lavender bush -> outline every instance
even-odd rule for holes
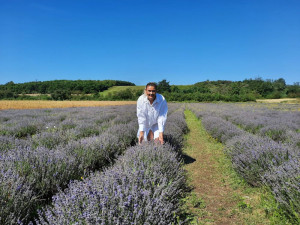
[[[30,146],[31,144],[29,141],[20,139],[17,139],[11,136],[0,136],[0,153],[12,149],[19,147],[17,146],[23,147]]]
[[[246,132],[234,125],[230,122],[223,119],[219,117],[213,116],[206,116],[202,118],[202,123],[206,130],[215,138],[221,142],[224,143],[231,138],[236,136],[240,136],[246,133]]]
[[[259,130],[259,134],[262,136],[267,136],[274,140],[274,141],[281,142],[285,142],[288,138],[288,130],[286,128],[279,124],[275,125],[268,125],[263,127]]]
[[[164,136],[165,141],[172,145],[173,147],[176,151],[180,151],[182,148],[184,144],[184,138],[183,134],[185,134],[188,130],[186,122],[184,116],[184,108],[179,108],[181,109],[178,109],[169,116],[166,125],[165,129]]]
[[[291,138],[289,134],[290,131],[295,132],[299,131],[300,123],[300,118],[298,109],[294,108],[287,104],[285,108],[286,109],[280,108],[280,110],[270,109],[265,106],[256,104],[215,104],[210,103],[206,104],[190,104],[189,106],[194,113],[200,118],[208,116],[213,116],[221,118],[229,121],[254,134],[265,135],[273,138],[273,136],[275,141],[286,142],[290,141]],[[269,127],[264,130],[260,130],[265,127]],[[280,131],[276,131],[278,127]]]
[[[181,105],[181,108],[177,109],[176,111],[171,113],[169,111],[168,121],[167,126],[169,122],[170,123],[174,123],[180,128],[183,133],[187,133],[188,132],[188,128],[185,120],[184,113],[185,107],[184,109]]]
[[[49,149],[53,149],[59,145],[66,145],[72,138],[65,134],[68,132],[63,132],[63,133],[59,131],[55,132],[47,132],[43,131],[43,132],[36,134],[32,136],[31,141],[33,147],[45,147]]]
[[[298,106],[284,105],[271,109],[266,107],[266,105],[252,104],[189,104],[189,108],[202,120],[204,126],[211,135],[220,141],[226,144],[225,150],[231,159],[234,167],[238,173],[244,177],[246,181],[255,186],[263,184],[269,186],[280,206],[285,209],[293,219],[299,223],[299,213],[300,185],[299,181],[300,143],[300,133],[299,135],[300,119]]]
[[[5,135],[10,135],[16,138],[24,138],[44,131],[47,132],[55,132],[68,129],[77,128],[79,132],[83,135],[90,132],[93,136],[99,134],[98,128],[103,123],[112,122],[112,124],[126,123],[134,118],[135,107],[131,106],[123,106],[121,107],[100,107],[80,108],[58,109],[45,110],[41,109],[31,110],[5,110],[1,111],[0,120],[0,134]]]
[[[94,170],[112,161],[118,155],[122,154],[127,147],[135,144],[136,140],[136,135],[137,125],[135,121],[132,122],[127,124],[122,124],[113,126],[107,129],[104,133],[99,136],[94,136],[86,138],[81,139],[78,141],[72,141],[65,147],[65,151],[70,155],[74,156],[78,164],[78,168],[82,174],[85,169]]]
[[[124,155],[117,160],[113,167],[109,168],[102,173],[96,173],[87,178],[82,182],[76,181],[70,183],[69,188],[53,197],[53,202],[52,207],[48,207],[39,212],[39,218],[36,222],[39,224],[70,224],[75,223],[86,224],[169,224],[177,220],[176,216],[179,212],[179,199],[183,192],[185,185],[184,173],[176,151],[180,148],[175,145],[183,143],[173,138],[166,139],[171,141],[172,146],[168,144],[162,145],[151,143],[135,146],[126,151]],[[184,120],[183,108],[176,110],[172,110],[172,114],[168,119],[169,128],[175,127],[175,129],[168,129],[166,126],[166,137],[174,136],[182,139],[183,133],[188,129]],[[98,141],[94,138],[91,143]],[[93,147],[98,145],[91,144]]]
[[[291,159],[297,157],[297,153],[287,145],[279,144],[268,138],[264,138],[253,135],[244,135],[242,136],[238,136],[233,138],[226,143],[227,147],[226,153],[227,152],[231,158],[233,165],[237,172],[243,176],[247,182],[255,186],[260,185],[262,181],[261,179],[264,173],[269,170],[274,166],[278,166]]]
[[[300,223],[300,164],[300,157],[294,158],[287,161],[281,165],[273,168],[269,171],[264,174],[263,179],[264,183],[270,187],[272,192],[279,204],[279,206],[287,210],[292,215],[292,219],[294,219],[296,223]]]
[[[36,224],[71,224],[75,223],[84,224],[170,224],[176,222],[176,216],[179,212],[179,199],[183,192],[185,183],[184,172],[178,159],[176,154],[170,145],[160,145],[147,144],[140,146],[136,146],[126,151],[125,155],[119,158],[113,167],[108,169],[102,173],[97,173],[84,180],[83,182],[72,182],[69,187],[65,192],[61,192],[53,197],[53,207],[48,207],[39,213],[40,217]]]
[[[288,138],[286,142],[287,143],[292,147],[296,149],[298,149],[299,153],[300,151],[300,134],[299,132],[287,131],[288,135],[287,133]]]
[[[17,221],[24,222],[33,215],[35,210],[40,204],[44,204],[58,189],[66,187],[71,179],[78,179],[90,170],[98,169],[110,162],[125,149],[136,141],[136,136],[137,122],[129,122],[135,120],[135,107],[129,106],[115,108],[109,107],[98,108],[62,109],[48,110],[31,110],[1,111],[3,118],[0,125],[0,132],[5,136],[0,136],[0,138],[3,142],[0,153],[0,166],[7,169],[2,171],[3,179],[8,176],[6,171],[10,171],[11,176],[18,177],[6,182],[1,182],[1,190],[8,190],[12,187],[28,187],[28,191],[23,191],[19,188],[17,193],[0,191],[0,199],[10,203],[3,204],[8,210],[0,210],[0,217],[4,224],[13,224]],[[19,204],[20,199],[27,199],[28,204]],[[37,129],[31,130],[32,125]],[[12,118],[11,114],[17,116]],[[21,122],[22,118],[25,122]],[[16,131],[18,135],[14,135]],[[102,114],[107,113],[112,115]]]
[[[7,182],[1,182],[1,190],[8,190],[12,187],[16,187],[16,192],[0,191],[0,199],[3,200],[1,207],[8,210],[0,210],[0,217],[4,224],[27,223],[28,219],[32,218],[36,210],[48,201],[48,199],[60,189],[64,189],[70,181],[86,177],[89,172],[100,169],[113,162],[116,157],[124,152],[127,147],[136,143],[137,120],[134,106],[112,107],[33,110],[13,110],[1,111],[0,118],[0,140],[4,141],[0,149],[0,160],[2,171],[2,181],[9,175],[15,177]],[[183,115],[183,108],[177,104],[170,104],[169,116],[167,125],[170,129],[164,134],[171,145],[178,150],[183,143],[182,135],[187,129]],[[18,202],[24,200],[23,204]]]
[[[60,149],[52,150],[40,147],[36,149],[30,147],[24,148],[19,148],[14,150],[10,150],[7,154],[1,154],[1,164],[6,168],[12,168],[15,172],[17,174],[25,180],[26,182],[36,194],[36,198],[42,199],[46,198],[57,189],[57,185],[59,186],[66,185],[68,180],[78,176],[77,167],[79,166],[74,163],[75,161],[74,157],[67,155],[65,151],[60,151]]]
[[[0,201],[0,224],[17,224],[18,222],[27,218],[34,207],[36,203],[35,194],[31,188],[26,182],[24,178],[18,175],[14,169],[4,166],[4,164],[0,163],[0,194],[1,192]],[[1,162],[3,160],[0,158]]]

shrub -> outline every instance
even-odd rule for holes
[[[279,204],[279,206],[288,211],[296,224],[300,223],[300,184],[300,157],[296,157],[283,163],[282,165],[273,167],[270,171],[268,171],[264,174],[263,179],[264,183],[269,186],[276,199]]]
[[[48,207],[40,212],[38,224],[71,224],[77,222],[91,224],[169,224],[173,223],[177,220],[176,216],[179,212],[179,199],[184,191],[185,183],[184,172],[177,158],[170,145],[160,145],[156,146],[150,143],[140,146],[136,146],[126,151],[125,155],[118,159],[114,166],[101,173],[97,173],[86,179],[82,182],[72,182],[69,187],[65,192],[61,192],[53,197],[53,207]]]

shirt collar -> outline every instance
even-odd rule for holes
[[[152,105],[155,105],[153,104],[158,103],[162,100],[160,95],[157,93],[156,92],[156,97]],[[144,102],[151,104],[150,103],[148,99],[147,95],[145,95]]]

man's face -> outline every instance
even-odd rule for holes
[[[155,100],[156,96],[156,90],[154,86],[147,86],[146,91],[147,96],[149,101],[152,102]]]

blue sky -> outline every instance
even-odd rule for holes
[[[211,80],[242,80],[250,78],[277,79],[283,77],[289,85],[300,81],[300,0],[223,0],[169,0],[74,0],[70,1],[58,0],[0,0],[0,85],[13,80],[15,83],[61,79],[78,80],[100,80],[109,79],[130,81],[138,85],[143,85],[150,81],[159,81],[166,78],[171,84],[193,84],[200,81]]]

